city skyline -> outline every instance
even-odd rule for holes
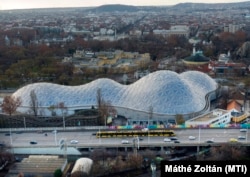
[[[208,0],[205,2],[201,0],[154,0],[156,1],[148,0],[117,0],[108,1],[106,0],[94,0],[90,1],[84,0],[70,0],[72,1],[64,0],[65,1],[57,0],[52,0],[54,1],[48,0],[1,0],[0,5],[0,10],[26,9],[45,8],[54,8],[75,7],[92,7],[110,4],[121,4],[125,5],[142,6],[166,6],[175,5],[179,3],[191,2],[194,3],[230,3],[245,2],[248,0]]]

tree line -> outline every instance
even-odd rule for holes
[[[17,88],[23,85],[30,83],[43,81],[56,83],[66,85],[77,85],[86,83],[90,81],[89,78],[95,79],[98,77],[110,77],[114,72],[111,67],[109,72],[102,69],[95,69],[91,71],[87,68],[82,68],[82,73],[75,73],[74,70],[75,69],[72,63],[60,63],[65,56],[71,56],[78,49],[89,49],[95,52],[113,50],[119,50],[143,53],[150,53],[153,68],[157,62],[157,61],[165,57],[176,57],[177,59],[182,59],[192,54],[193,45],[189,43],[188,39],[182,36],[174,36],[164,37],[156,35],[152,33],[138,37],[134,37],[123,39],[116,41],[103,41],[91,40],[87,41],[83,38],[86,36],[76,35],[74,41],[63,44],[52,44],[48,45],[44,44],[30,44],[29,41],[33,37],[30,35],[36,33],[33,31],[28,30],[20,32],[25,45],[19,46],[14,45],[6,46],[3,37],[7,35],[5,31],[0,31],[1,40],[0,41],[0,89]],[[250,40],[249,34],[243,31],[239,31],[235,33],[223,32],[216,36],[214,32],[206,33],[201,33],[199,36],[202,42],[196,44],[196,48],[203,51],[204,55],[213,59],[216,59],[220,53],[227,53],[229,50],[234,55],[234,52],[245,42]],[[14,28],[12,31],[8,31],[9,36],[15,36],[17,32]],[[209,45],[204,43],[204,41],[211,42]],[[233,56],[233,58],[237,58],[238,56]],[[63,32],[59,33],[64,36]]]

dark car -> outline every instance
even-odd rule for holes
[[[214,143],[214,141],[212,140],[209,140],[205,141],[205,143]]]
[[[30,144],[37,144],[37,141],[30,141]]]
[[[180,143],[180,141],[179,140],[175,140],[174,143]]]
[[[139,141],[142,141],[144,139],[141,137],[139,137]]]
[[[246,138],[246,136],[238,136],[238,139],[241,140],[245,140]]]
[[[178,140],[178,138],[176,137],[170,137],[171,140],[174,141]]]

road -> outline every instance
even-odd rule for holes
[[[73,147],[77,147],[75,146],[81,147],[95,145],[105,146],[106,145],[121,145],[121,140],[125,139],[129,140],[130,144],[133,143],[133,137],[123,138],[97,138],[92,134],[97,132],[92,131],[88,131],[80,132],[82,131],[69,132],[59,131],[56,133],[50,132],[46,132],[47,136],[45,136],[45,133],[29,132],[16,133],[12,132],[10,136],[5,133],[0,132],[0,142],[13,147],[27,147],[38,146],[42,147],[42,146],[46,147],[50,146],[51,147],[59,145],[61,139],[64,139],[68,147],[72,146]],[[229,142],[229,138],[238,138],[238,136],[244,136],[247,138],[242,140],[238,140],[239,142],[246,143],[250,143],[249,136],[249,131],[241,133],[239,129],[179,129],[175,131],[176,135],[181,144],[191,144],[204,143],[206,140],[211,139],[216,143],[222,143]],[[158,144],[167,143],[162,140],[166,137],[143,137],[143,140],[138,143],[142,145],[153,144]],[[71,144],[70,141],[72,140],[76,140],[79,142],[76,144]],[[197,138],[194,140],[189,140],[189,136],[193,136]],[[36,141],[38,144],[30,144],[30,141]]]

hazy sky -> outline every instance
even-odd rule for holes
[[[183,2],[193,2],[200,3],[198,2],[205,3],[203,2],[210,3],[220,3],[239,2],[243,2],[248,0],[205,0],[207,1],[201,0],[0,0],[0,10],[13,9],[23,9],[38,8],[42,8],[63,7],[85,7],[98,6],[106,4],[117,4],[134,5],[138,6],[151,5],[155,6],[162,5],[172,5],[177,4]]]

